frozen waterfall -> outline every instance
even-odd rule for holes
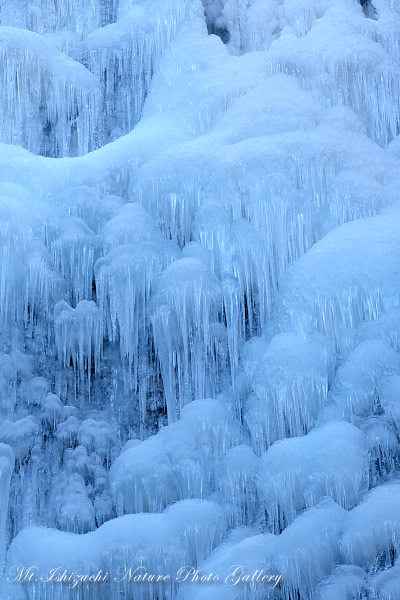
[[[0,0],[0,600],[400,600],[400,0]]]

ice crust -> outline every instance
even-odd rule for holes
[[[400,334],[400,168],[400,51],[399,8],[395,0],[203,0],[64,0],[2,0],[0,10],[0,406],[0,566],[1,600],[324,600],[394,600],[399,596]],[[171,576],[169,583],[129,584],[125,581],[64,587],[57,583],[11,584],[6,577],[17,564],[36,565],[43,574],[58,565],[76,573],[116,572],[124,563]],[[235,563],[251,574],[257,569],[282,576],[277,585],[178,582],[173,578],[184,564],[226,577]]]

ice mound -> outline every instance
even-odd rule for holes
[[[33,416],[28,416],[15,421],[4,420],[0,426],[0,442],[7,444],[11,447],[17,460],[22,461],[26,459],[29,452],[33,446],[39,433],[39,425]]]
[[[244,594],[253,600],[281,598],[287,600],[297,594],[306,597],[312,595],[319,579],[328,575],[340,558],[339,543],[339,535],[345,516],[345,511],[333,502],[327,500],[302,515],[279,536],[268,534],[261,534],[250,536],[238,542],[228,542],[216,551],[202,566],[200,573],[212,573],[221,576],[218,583],[203,584],[196,589],[190,584],[183,585],[178,595],[179,600],[193,599],[197,600],[222,598],[228,600],[234,600]],[[266,579],[263,583],[254,583],[255,579],[261,571],[261,575],[271,576],[270,582]]]
[[[149,438],[143,442],[134,442],[131,447],[124,450],[111,466],[110,475],[110,482],[114,497],[117,513],[149,511],[159,512],[173,502],[187,498],[208,497],[215,490],[218,465],[221,459],[233,445],[239,444],[240,436],[240,429],[228,407],[220,401],[210,399],[193,401],[182,410],[180,421],[162,429],[157,435]],[[227,484],[232,490],[232,484],[229,480],[221,484],[222,489]]]
[[[360,341],[364,341],[370,339],[378,339],[389,344],[397,353],[400,349],[400,311],[397,309],[393,309],[382,313],[377,319],[361,324],[357,333],[357,336]]]
[[[355,566],[346,565],[335,568],[330,576],[323,580],[317,589],[316,599],[321,600],[335,600],[338,598],[345,600],[350,600],[358,595],[367,593],[368,585],[365,571],[359,567]]]
[[[397,135],[398,123],[398,116],[391,103],[382,103],[381,98],[390,97],[393,90],[398,89],[400,72],[398,66],[381,46],[360,33],[361,26],[350,12],[349,16],[342,10],[332,8],[317,20],[306,35],[300,38],[289,32],[279,38],[274,45],[269,56],[272,72],[297,73],[305,87],[321,87],[326,95],[327,103],[343,102],[362,117],[366,125],[368,133],[378,144],[385,145]],[[343,41],[342,46],[335,43],[339,28]],[[364,19],[360,9],[359,22]]]
[[[396,482],[392,484],[382,485],[372,490],[359,505],[352,509],[348,516],[340,544],[345,561],[350,564],[356,564],[362,566],[373,566],[374,561],[382,562],[381,566],[391,566],[392,556],[399,552],[399,530],[400,524],[398,512],[398,506],[400,487]]]
[[[349,356],[346,362],[339,367],[333,387],[333,395],[345,418],[353,421],[362,416],[370,416],[374,411],[374,406],[376,402],[376,389],[381,377],[398,374],[400,369],[400,355],[392,350],[386,343],[375,340],[369,340],[358,345]]]
[[[55,482],[55,488],[53,492],[52,503],[55,514],[55,521],[58,529],[75,533],[85,533],[95,528],[95,522],[94,507],[87,494],[85,483],[82,477],[75,473]]]
[[[0,52],[3,68],[0,182],[0,441],[0,500],[0,570],[8,547],[7,570],[21,564],[36,564],[44,573],[58,565],[78,573],[103,571],[113,575],[123,564],[172,575],[185,565],[226,576],[234,564],[243,566],[242,576],[263,569],[276,578],[262,584],[247,579],[236,585],[171,581],[130,585],[125,578],[95,585],[84,581],[71,588],[37,581],[30,587],[1,581],[1,600],[114,600],[121,597],[131,600],[350,600],[367,595],[376,600],[393,600],[398,592],[399,350],[400,346],[399,109],[400,40],[396,0],[150,0],[2,1],[1,5]]]
[[[262,456],[257,479],[258,494],[267,516],[267,525],[273,531],[280,531],[293,521],[299,511],[315,505],[325,496],[329,496],[346,509],[350,509],[358,503],[368,488],[368,455],[363,445],[362,431],[346,422],[336,422],[313,430],[306,436],[298,438],[291,438],[277,442]]]
[[[102,90],[102,111],[106,114],[103,132],[104,140],[113,139],[132,130],[140,118],[144,101],[149,90],[152,76],[157,67],[162,52],[177,32],[186,14],[189,4],[186,0],[175,2],[168,0],[160,4],[153,0],[149,0],[140,4],[124,2],[118,8],[120,19],[91,33],[75,51],[75,55],[83,62],[101,84]]]
[[[395,598],[400,592],[400,568],[399,561],[397,560],[394,566],[380,573],[378,573],[373,582],[373,589],[375,589],[377,593],[379,598],[383,600],[391,600],[391,598]]]
[[[223,305],[223,297],[221,285],[203,263],[193,258],[182,258],[168,267],[160,277],[152,302],[152,313],[151,318],[156,349],[160,362],[169,420],[174,421],[185,404],[192,399],[200,399],[209,393],[213,395],[216,391],[216,382],[215,378],[218,368],[218,356],[219,328],[215,329],[214,324],[220,322]]]
[[[12,115],[12,119],[3,121],[1,132],[1,141],[9,143],[18,143],[34,153],[55,156],[82,155],[94,148],[92,141],[94,130],[98,124],[99,112],[98,83],[95,77],[82,65],[74,61],[58,51],[36,33],[16,28],[0,27],[0,60],[8,66],[4,71],[5,82],[2,90],[1,105]],[[17,79],[18,85],[13,85]]]
[[[242,361],[247,372],[252,392],[244,407],[244,419],[250,431],[254,449],[259,454],[265,450],[276,440],[305,434],[312,428],[321,409],[326,402],[331,368],[329,350],[323,339],[304,340],[291,334],[280,334],[272,339],[269,345],[258,340],[254,339],[245,346],[242,353]]]
[[[132,597],[132,581],[129,576],[146,573],[168,576],[168,581],[156,581],[146,580],[141,583],[140,594],[145,598],[157,596],[166,600],[172,598],[176,587],[175,575],[181,567],[192,559],[200,560],[208,554],[219,541],[223,529],[220,506],[198,500],[188,504],[179,502],[162,514],[142,514],[125,516],[107,522],[95,531],[80,535],[51,529],[32,527],[24,529],[14,540],[8,552],[9,566],[19,564],[24,560],[31,561],[35,558],[35,565],[45,580],[50,577],[53,564],[62,565],[59,574],[65,569],[74,574],[70,590],[71,598],[90,598],[90,586],[75,576],[86,573],[95,576],[101,569],[103,576],[108,572],[108,580],[98,585],[101,599],[113,594],[123,594],[127,599]],[[53,574],[54,581],[44,583],[39,581],[32,586],[40,594],[51,594],[54,599],[60,600],[65,593]],[[6,581],[3,585],[3,598],[10,598],[9,593],[20,594],[22,584],[15,583],[7,587]],[[204,535],[196,535],[201,525],[204,529]]]
[[[345,327],[353,328],[365,321],[373,320],[385,311],[399,306],[400,299],[396,285],[395,274],[399,267],[399,214],[397,210],[389,210],[378,216],[348,223],[336,229],[327,235],[318,243],[295,265],[286,272],[282,296],[282,317],[285,327],[290,325],[295,331],[304,332],[314,328],[336,339],[340,343],[341,330]],[[323,278],[315,277],[323,264]]]

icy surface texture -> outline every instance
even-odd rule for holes
[[[296,514],[303,508],[312,506],[325,496],[329,496],[348,510],[359,502],[368,485],[368,455],[363,446],[362,432],[346,423],[333,423],[314,430],[304,437],[287,439],[276,443],[263,455],[257,482],[260,497],[273,530],[280,530],[293,520]]]
[[[19,0],[0,1],[0,544],[0,600],[398,600],[400,561],[399,479],[400,461],[400,134],[400,10],[396,0]],[[73,588],[54,582],[11,583],[7,578],[17,564],[37,565],[43,575],[57,566],[79,573],[117,572],[124,565],[171,576],[170,582],[80,582]],[[197,568],[200,575],[218,574],[222,581],[195,583]],[[267,582],[250,580],[256,569],[277,577]],[[177,570],[192,564],[187,580],[176,581]],[[232,565],[241,565],[243,579],[235,585]]]
[[[64,370],[71,362],[81,382],[86,373],[89,379],[88,386],[90,390],[90,378],[92,371],[99,373],[103,337],[102,324],[102,316],[96,304],[92,301],[82,300],[74,309],[64,301],[57,302],[54,311],[55,330],[58,360]]]
[[[219,462],[229,449],[240,441],[240,428],[225,404],[216,400],[196,400],[183,409],[180,421],[163,429],[156,435],[142,442],[138,441],[125,449],[113,464],[110,471],[110,481],[118,514],[134,512],[159,511],[172,502],[186,498],[211,497],[219,483],[217,476]]]
[[[244,418],[251,434],[254,449],[259,454],[278,439],[306,434],[314,426],[316,418],[327,399],[331,362],[327,345],[323,338],[308,341],[290,334],[280,334],[272,339],[269,345],[262,343],[260,339],[251,340],[243,349],[242,358],[252,392],[245,405]]]
[[[16,28],[0,27],[0,60],[2,64],[3,79],[0,103],[3,112],[8,114],[9,118],[2,120],[0,138],[2,142],[17,143],[33,152],[51,156],[82,155],[94,147],[92,142],[99,113],[98,82],[85,68],[54,48],[49,42],[35,33]]]
[[[205,265],[195,258],[182,258],[168,267],[161,276],[153,302],[152,319],[153,332],[162,370],[168,414],[172,422],[175,418],[175,413],[181,409],[185,403],[195,398],[202,398],[210,393],[215,395],[216,387],[215,377],[218,372],[219,339],[221,335],[218,325],[223,307],[223,297],[221,284],[209,271]]]
[[[14,455],[12,449],[8,445],[1,443],[0,446],[0,481],[1,485],[0,502],[0,573],[3,573],[5,561],[5,553],[7,537],[6,531],[6,527],[8,508],[10,482],[14,465]]]

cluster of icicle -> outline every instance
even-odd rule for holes
[[[397,196],[400,182],[400,28],[395,0],[247,0],[119,0],[99,1],[3,0],[0,4],[0,60],[2,65],[0,151],[0,566],[0,597],[4,600],[339,600],[394,600],[400,596],[400,206]],[[48,577],[55,567],[76,574],[109,574],[103,583],[75,579],[72,586]],[[168,577],[165,581],[134,582],[121,572],[122,566]],[[16,565],[36,567],[37,581],[17,582]],[[252,577],[257,571],[276,577],[265,581]]]

